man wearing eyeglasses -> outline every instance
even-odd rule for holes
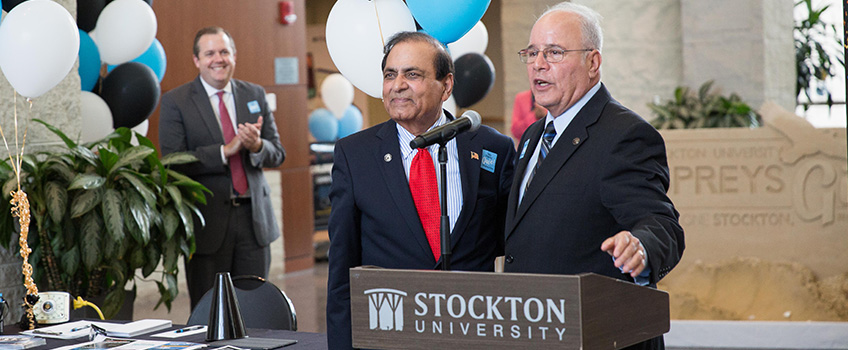
[[[541,16],[532,28],[528,46],[519,52],[519,58],[526,66],[531,89],[538,103],[550,112],[546,116],[530,126],[519,142],[515,176],[508,203],[505,231],[505,272],[572,274],[591,272],[652,287],[680,261],[684,247],[683,231],[678,222],[678,214],[666,193],[669,187],[669,176],[664,143],[660,134],[642,118],[613,99],[601,81],[602,37],[599,14],[587,7],[566,2],[553,6]],[[643,349],[659,349],[663,347],[662,336],[634,346]]]

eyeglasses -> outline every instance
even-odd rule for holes
[[[549,63],[556,63],[562,61],[567,52],[587,51],[591,51],[594,49],[564,49],[556,47],[549,47],[541,50],[544,60]],[[540,51],[535,49],[521,49],[518,53],[520,61],[526,64],[531,64],[535,62]]]

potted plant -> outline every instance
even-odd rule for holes
[[[203,218],[196,205],[205,203],[205,192],[210,192],[204,186],[173,170],[168,166],[196,161],[195,157],[186,153],[176,153],[160,158],[150,139],[136,133],[137,145],[132,145],[133,131],[122,127],[101,140],[86,144],[77,144],[56,128],[40,120],[35,119],[61,138],[67,148],[56,151],[43,151],[24,155],[21,160],[20,186],[27,194],[30,204],[31,224],[28,242],[33,252],[30,257],[35,281],[39,282],[41,290],[60,290],[85,298],[104,297],[101,308],[107,318],[113,317],[123,304],[129,282],[133,282],[132,293],[139,274],[145,279],[157,272],[156,281],[160,295],[156,308],[163,304],[169,309],[178,292],[177,276],[179,257],[191,257],[195,247],[194,236],[196,222],[203,226]],[[10,192],[17,189],[18,182],[8,159],[0,164],[0,178],[3,198],[0,205],[0,231],[0,242],[8,248],[17,222],[10,214]]]
[[[657,117],[650,122],[656,129],[682,129],[703,128],[758,127],[762,124],[760,116],[734,92],[728,98],[712,91],[713,80],[704,83],[699,89],[697,95],[691,92],[688,87],[676,87],[673,99],[663,104],[649,102],[648,106]]]
[[[830,108],[834,103],[832,93],[825,84],[825,79],[836,77],[835,65],[845,66],[842,49],[840,49],[843,45],[839,38],[840,32],[834,24],[828,24],[822,20],[823,14],[831,5],[825,5],[819,8],[813,8],[812,0],[800,0],[795,3],[795,7],[802,7],[806,10],[807,16],[796,23],[794,29],[794,40],[796,63],[796,96],[799,100],[799,104],[803,105],[805,111],[809,108],[814,96],[826,96],[826,103]]]

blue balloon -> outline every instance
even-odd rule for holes
[[[100,76],[101,66],[102,64],[98,48],[94,42],[90,37],[89,34],[82,30],[79,30],[80,43],[79,50],[79,73],[81,81],[81,91],[92,91],[96,84]]]
[[[454,42],[470,31],[473,27],[483,16],[490,4],[491,0],[406,0],[407,5],[416,22],[429,34],[441,42],[446,44]]]
[[[339,124],[338,119],[336,119],[332,112],[324,108],[320,108],[313,111],[308,118],[308,126],[310,131],[315,138],[317,140],[321,142],[329,142],[335,140],[339,130]]]
[[[166,71],[167,63],[164,49],[159,40],[154,38],[154,39],[150,47],[138,57],[132,60],[131,62],[136,62],[141,63],[151,68],[156,75],[159,82],[161,82]],[[115,65],[107,65],[107,71],[110,72],[117,66]]]
[[[347,136],[352,134],[358,131],[362,128],[363,122],[363,117],[361,112],[358,108],[353,105],[349,105],[338,122],[338,138],[340,139]]]

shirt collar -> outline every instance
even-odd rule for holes
[[[200,80],[207,94],[207,96],[211,98],[212,96],[217,94],[217,92],[222,90],[228,93],[232,93],[232,85],[231,81],[227,83],[227,85],[222,89],[218,89],[210,85],[201,77]]]
[[[545,124],[547,125],[549,121],[554,121],[554,125],[557,133],[557,139],[579,112],[599,90],[601,85],[600,81],[595,85],[579,100],[562,114],[554,118],[549,111],[547,115]]]
[[[402,158],[405,159],[412,156],[414,150],[410,147],[409,143],[416,137],[413,135],[399,124],[396,124],[398,134],[398,138],[400,143],[400,150]],[[447,122],[447,117],[442,109],[440,116],[432,126],[427,130],[431,130],[434,128],[442,125]]]

